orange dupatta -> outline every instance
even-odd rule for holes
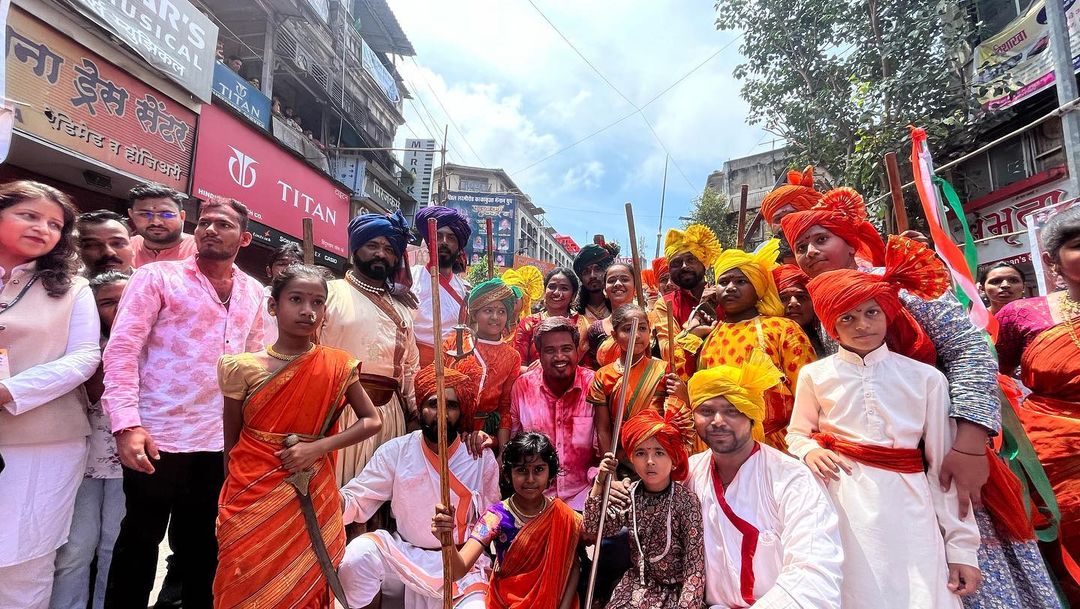
[[[508,549],[492,577],[487,604],[488,609],[556,609],[561,602],[575,557],[582,529],[582,518],[557,497],[542,513],[522,527]],[[572,607],[577,607],[576,599]]]
[[[310,353],[284,366],[250,391],[243,405],[243,425],[238,442],[231,448],[227,477],[220,496],[217,530],[219,562],[213,588],[215,608],[247,606],[272,607],[332,607],[329,590],[311,545],[295,489],[284,479],[289,475],[274,452],[280,450],[285,436],[294,433],[308,440],[334,431],[326,428],[344,405],[344,391],[355,378],[357,362],[346,352],[317,345]],[[315,463],[309,490],[330,556],[337,565],[344,555],[345,537],[331,454]]]

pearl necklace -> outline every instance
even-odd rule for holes
[[[313,342],[309,347],[302,352],[294,355],[288,355],[282,354],[273,349],[273,345],[268,345],[266,350],[268,355],[273,358],[285,362],[290,362],[295,360],[301,356],[306,354],[314,348]]]
[[[383,294],[387,291],[385,287],[372,286],[358,279],[351,271],[345,274],[346,280],[357,289],[376,294]]]

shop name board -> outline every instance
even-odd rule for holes
[[[401,200],[387,190],[375,179],[371,173],[366,173],[367,179],[366,195],[371,197],[383,203],[386,208],[391,212],[399,210],[401,206]]]
[[[183,191],[187,190],[195,136],[195,115],[60,33],[17,8],[12,7],[6,28],[8,92],[11,97],[25,103],[15,107],[15,128],[117,169]]]
[[[275,140],[235,118],[217,106],[203,106],[193,177],[193,192],[202,199],[217,196],[234,198],[248,206],[254,220],[290,235],[301,235],[303,218],[313,218],[314,245],[336,255],[347,255],[346,225],[349,219],[349,195],[320,173],[278,146]]]
[[[1029,252],[1029,226],[1038,213],[1067,199],[1063,181],[1057,181],[1038,191],[1030,192],[1001,201],[967,214],[968,223],[975,242],[978,264],[983,265],[993,262],[1021,258]],[[951,218],[950,227],[958,242],[963,240],[962,229],[956,219]]]
[[[134,49],[148,62],[203,101],[210,102],[215,50],[219,28],[205,15],[186,0],[71,0],[85,15]]]
[[[253,123],[270,131],[271,99],[264,94],[224,64],[216,62],[214,68],[214,76],[213,95],[235,110]]]
[[[302,246],[302,240],[293,237],[255,221],[249,221],[249,229],[253,236],[253,241],[260,243],[274,249],[277,249],[287,244],[291,243]],[[336,270],[344,270],[344,258],[331,254],[320,248],[314,248],[314,255],[315,262]]]

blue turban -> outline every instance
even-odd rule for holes
[[[452,230],[462,251],[466,248],[472,232],[466,215],[458,209],[441,206],[428,206],[420,209],[416,215],[416,223],[418,232],[424,240],[430,242],[431,237],[427,234],[429,218],[436,218],[438,228],[448,227]]]
[[[408,222],[399,210],[391,215],[385,215],[373,213],[367,213],[356,216],[349,222],[348,229],[350,256],[365,243],[377,237],[383,237],[387,239],[397,255],[400,259],[404,252],[410,236]]]

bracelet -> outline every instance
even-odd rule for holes
[[[975,457],[981,457],[985,455],[985,453],[973,453],[960,450],[952,446],[951,450],[963,455]]]

